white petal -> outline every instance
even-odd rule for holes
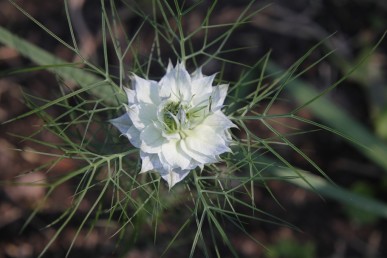
[[[167,181],[168,184],[170,189],[177,183],[184,179],[188,174],[189,174],[190,170],[186,170],[176,169],[175,170],[171,170],[165,173],[162,173],[161,175],[164,180]]]
[[[128,130],[124,135],[128,138],[132,145],[137,148],[140,148],[141,141],[140,140],[140,132],[135,126],[131,126]]]
[[[216,159],[216,156],[221,154],[225,152],[229,152],[231,151],[226,144],[225,140],[220,136],[210,127],[203,125],[199,125],[193,130],[189,132],[189,136],[185,140],[187,147],[198,152]]]
[[[135,88],[137,101],[140,102],[157,105],[160,103],[159,91],[159,87],[157,82],[150,80],[146,80],[142,78],[135,75],[134,75],[132,80],[132,84],[133,82]]]
[[[162,136],[161,131],[152,124],[148,124],[141,133],[140,135],[141,143],[141,150],[148,153],[158,153],[161,151],[161,147],[164,143],[166,139]]]
[[[224,113],[219,110],[218,110],[213,113],[207,116],[201,123],[205,125],[214,128],[216,128],[216,130],[224,130],[232,127],[236,127],[236,125],[232,123],[230,119],[226,116],[225,117]]]
[[[205,76],[199,79],[192,80],[192,104],[195,106],[200,105],[204,105],[202,104],[208,105],[208,102],[211,96],[212,91],[213,89],[212,84],[215,77],[215,75],[211,75],[213,76]]]
[[[128,88],[124,88],[125,92],[127,96],[128,101],[128,105],[134,104],[136,101],[136,93],[135,91]]]
[[[132,145],[138,148],[140,145],[140,133],[132,123],[132,122],[127,113],[125,113],[125,114],[115,119],[110,120],[111,123],[124,135],[128,138]]]
[[[141,104],[137,105],[133,105],[129,107],[128,112],[130,118],[133,123],[133,124],[137,129],[141,130],[147,126],[147,125],[152,123],[157,120],[157,108],[155,105],[151,104]]]
[[[196,69],[191,75],[191,77],[192,81],[197,80],[203,78],[202,69],[202,67],[200,67]]]
[[[228,129],[226,132],[225,130],[226,141],[232,142],[230,141],[232,141],[232,137],[230,132],[229,131]]]
[[[149,154],[142,151],[140,151],[140,156],[142,160],[142,165],[140,173],[144,173],[149,171],[152,170],[158,171],[163,168],[159,158],[157,154]]]
[[[110,120],[110,124],[111,123],[123,134],[125,134],[133,124],[130,118],[126,112],[125,114],[117,118],[113,119]]]
[[[213,87],[212,98],[212,111],[215,111],[221,109],[222,107],[227,94],[228,86],[227,84],[223,84],[218,86]]]
[[[173,69],[173,65],[171,61],[172,60],[169,60],[167,68],[167,73],[171,71]]]
[[[191,98],[191,79],[189,74],[185,68],[183,64],[177,64],[176,67],[167,72],[165,76],[161,79],[159,83],[160,87],[160,98],[170,98],[170,100],[175,102],[184,101],[188,102]]]
[[[218,161],[218,159],[217,159],[212,156],[206,155],[202,153],[196,151],[187,146],[185,140],[181,140],[180,145],[181,149],[189,156],[193,159],[197,161],[197,166],[199,166],[203,164],[212,163],[214,163]],[[190,162],[193,163],[193,161]]]
[[[167,163],[168,167],[173,168],[177,168],[186,169],[190,167],[191,158],[184,152],[182,150],[179,144],[180,140],[171,140],[167,142],[165,142],[162,146],[160,155],[160,159],[163,163]]]

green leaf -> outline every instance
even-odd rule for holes
[[[297,177],[291,177],[295,174],[291,169],[285,168],[281,168],[273,169],[273,167],[270,171],[271,175],[276,176],[283,177],[285,181],[305,189],[310,190],[319,194],[324,197],[327,197],[338,201],[342,203],[350,205],[361,209],[384,218],[387,218],[387,204],[378,201],[374,199],[370,198],[354,193],[336,185],[332,184],[325,179],[319,176],[317,176],[305,171],[299,171],[303,178]],[[312,189],[311,184],[313,187]]]
[[[73,81],[83,88],[87,88],[91,85],[99,85],[102,81],[106,81],[105,85],[90,89],[90,93],[99,98],[101,98],[104,103],[113,106],[118,106],[126,101],[123,91],[109,82],[109,78],[103,78],[86,71],[86,70],[75,66],[75,64],[71,64],[34,45],[23,39],[15,35],[3,27],[0,26],[0,43],[2,43],[17,50],[22,55],[39,65],[43,66],[48,70],[64,78],[64,79]]]
[[[321,94],[318,92],[312,86],[298,79],[291,80],[286,87],[286,90],[300,103],[305,103],[294,111],[297,111],[303,108],[309,108],[317,118],[323,121],[323,124],[330,126],[333,132],[338,133],[346,139],[365,156],[383,168],[387,174],[387,145],[379,138],[372,133],[359,122],[354,119],[341,108],[327,98],[324,94],[335,87],[351,74],[348,74]],[[281,69],[272,63],[270,63],[270,71],[275,72],[281,72]]]

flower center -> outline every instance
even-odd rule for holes
[[[176,131],[180,125],[180,119],[179,119],[184,111],[182,111],[182,107],[180,103],[172,102],[168,102],[163,109],[162,113],[163,115],[163,121],[165,126],[168,133],[172,133]]]
[[[185,131],[193,128],[203,120],[208,113],[208,107],[205,105],[196,107],[192,107],[188,104],[183,104],[180,102],[167,102],[164,106],[161,111],[161,118],[164,128],[164,133],[171,134],[178,133],[181,135],[185,135]]]

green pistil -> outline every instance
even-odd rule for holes
[[[171,133],[176,131],[178,126],[175,120],[174,115],[176,117],[181,107],[180,103],[170,102],[164,107],[163,112],[163,121],[166,127],[168,132]]]
[[[189,128],[191,123],[200,117],[203,109],[207,108],[207,106],[201,106],[191,109],[186,105],[182,105],[181,102],[170,102],[165,105],[162,111],[163,117],[163,121],[165,128],[166,132],[170,134],[175,132],[184,130]],[[184,121],[181,121],[182,115],[186,115]],[[181,112],[179,115],[179,111]]]

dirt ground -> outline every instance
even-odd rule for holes
[[[227,44],[231,48],[243,47],[246,43],[256,47],[230,58],[250,64],[271,49],[271,60],[284,67],[288,67],[316,43],[334,33],[330,44],[336,51],[337,56],[350,63],[357,59],[363,50],[368,49],[379,39],[387,28],[387,5],[385,1],[313,0],[299,0],[295,1],[277,0],[255,17],[249,25],[244,26],[233,35]],[[301,232],[284,227],[254,222],[249,225],[249,233],[267,247],[276,249],[287,250],[288,255],[279,257],[343,257],[354,258],[359,257],[380,258],[387,257],[387,221],[347,207],[328,199],[323,200],[315,194],[282,182],[270,182],[270,186],[283,208],[273,201],[265,189],[257,188],[256,200],[260,208],[288,221],[298,227]],[[29,135],[43,123],[37,116],[32,116],[0,126],[0,258],[35,258],[54,235],[59,226],[45,227],[70,206],[75,185],[64,184],[43,204],[43,208],[24,230],[20,231],[35,208],[43,203],[46,189],[42,187],[18,186],[1,183],[11,180],[19,183],[35,181],[45,182],[48,175],[36,168],[50,161],[50,157],[29,152],[38,147],[32,142],[23,141],[12,135]],[[339,185],[372,195],[379,200],[387,202],[387,177],[382,169],[365,158],[342,139],[327,132],[319,131],[295,139],[297,145],[308,151],[308,155]],[[55,96],[57,77],[45,71],[38,71],[13,76],[0,76],[0,123],[29,111],[24,103],[21,89],[38,97],[50,99]],[[107,230],[102,221],[100,226],[90,231],[82,230],[69,257],[124,257],[128,258],[147,257],[159,257],[160,250],[144,239],[129,249],[117,247],[115,238],[111,236],[115,226]],[[6,0],[0,0],[0,25],[62,58],[69,61],[74,60],[73,53],[50,37]],[[340,85],[330,96],[337,104],[370,129],[374,131],[371,113],[375,106],[375,101],[363,81],[349,80]],[[86,25],[82,29],[81,46],[85,54],[98,61],[101,44],[98,23],[100,13],[96,11],[100,1],[84,0],[70,1],[78,18],[77,23]],[[63,39],[69,40],[70,36],[66,22],[62,0],[43,1],[39,0],[16,1],[30,14]],[[304,80],[321,89],[338,80],[345,71],[337,59],[322,62],[304,76]],[[75,220],[70,223],[61,236],[50,248],[45,257],[64,257],[79,225],[89,206],[86,202],[77,215]],[[228,23],[236,18],[248,1],[223,1],[213,15],[213,23]],[[265,257],[265,249],[240,232],[231,237],[241,257]],[[31,62],[9,47],[0,45],[0,71],[31,66]],[[74,160],[64,160],[54,166],[51,173],[62,175],[78,166]],[[142,20],[130,11],[122,11],[128,31],[134,31]],[[381,44],[372,64],[386,65],[387,44]],[[298,166],[308,169],[308,164],[289,153],[285,153]],[[55,143],[58,139],[47,133],[36,136],[42,141]],[[152,41],[144,36],[143,46],[138,51],[145,55]],[[190,22],[194,24],[201,12],[200,8],[192,13]],[[168,253],[163,257],[185,257],[186,251],[180,253]],[[288,111],[289,107],[280,105],[273,107],[278,111]],[[173,220],[166,220],[166,228],[173,228]],[[235,71],[227,71],[230,78],[238,76]],[[270,2],[256,1],[258,7]],[[233,257],[225,252],[222,257]],[[313,114],[307,114],[313,120]],[[171,233],[166,230],[165,236]],[[77,3],[81,9],[77,11]]]

